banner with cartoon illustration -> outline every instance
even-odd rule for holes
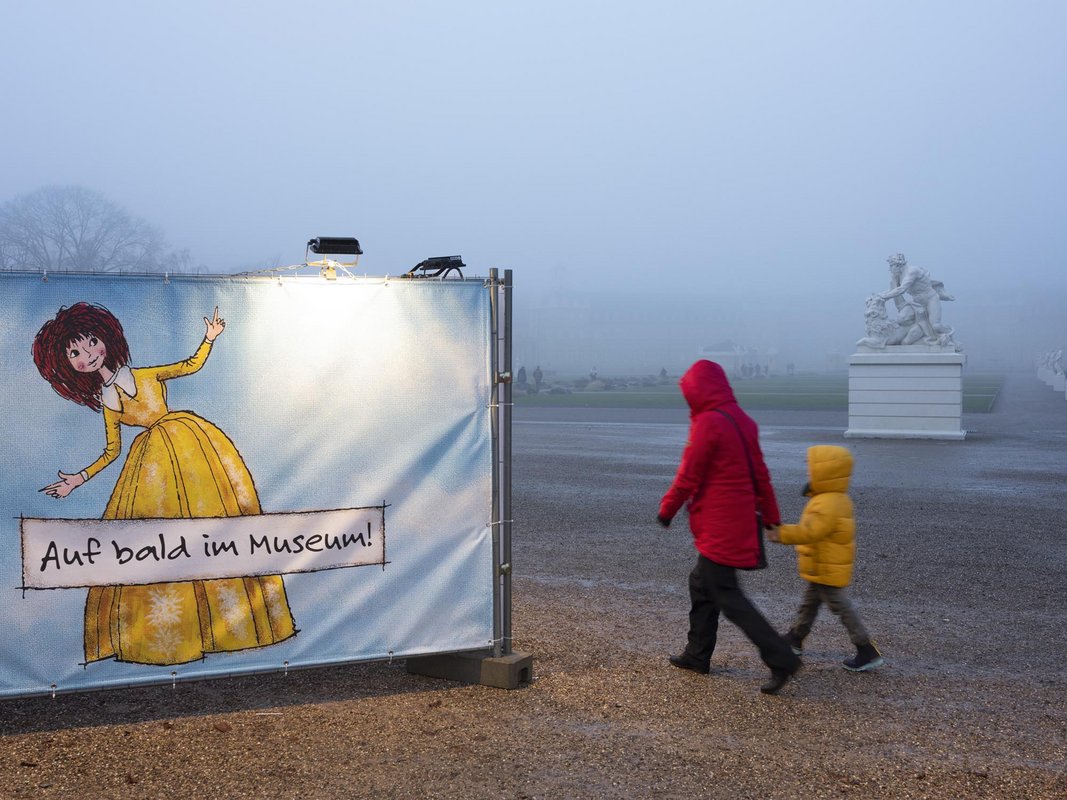
[[[151,277],[0,274],[0,549],[0,581],[8,593],[0,652],[0,697],[485,648],[493,638],[492,479],[490,288],[478,280]]]

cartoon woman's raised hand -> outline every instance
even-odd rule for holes
[[[85,480],[80,473],[68,474],[58,471],[59,480],[39,490],[54,498],[63,498],[70,494],[74,489],[83,484]]]
[[[212,342],[224,331],[225,325],[225,320],[220,318],[218,314],[218,308],[216,305],[212,319],[204,317],[204,321],[206,326],[206,332],[205,337],[208,342]]]

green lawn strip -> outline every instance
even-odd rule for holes
[[[746,408],[770,410],[848,410],[848,378],[844,375],[738,380],[732,383],[739,402]],[[569,393],[553,394],[548,389],[533,395],[517,389],[513,395],[514,402],[519,406],[544,407],[628,408],[685,408],[685,404],[677,385],[656,385],[607,390],[575,390]],[[972,377],[963,376],[963,411],[969,413],[987,413],[992,411],[1003,380],[1001,376],[980,375]]]

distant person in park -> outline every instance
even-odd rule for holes
[[[833,445],[818,445],[808,449],[808,481],[803,493],[810,498],[797,525],[788,524],[768,531],[768,538],[773,541],[796,546],[800,576],[808,582],[795,621],[785,637],[795,653],[800,654],[805,639],[810,632],[820,607],[824,603],[843,623],[856,650],[855,655],[842,663],[849,671],[868,671],[883,664],[882,656],[848,597],[845,589],[851,581],[855,551],[855,525],[852,502],[847,492],[854,459],[848,449]]]
[[[669,376],[668,375],[667,371],[664,366],[660,371],[659,376],[661,379],[665,379]]]
[[[523,386],[527,384],[527,375],[525,367],[521,366],[518,371],[517,378],[517,383]]]
[[[682,654],[669,657],[671,665],[707,675],[716,643],[720,613],[737,626],[757,647],[772,676],[760,689],[765,693],[776,694],[802,665],[798,657],[743,593],[735,570],[751,570],[766,565],[762,557],[762,535],[758,527],[757,510],[767,525],[779,525],[780,515],[771,480],[760,449],[757,424],[739,407],[724,370],[718,363],[700,359],[680,379],[681,390],[692,412],[689,438],[672,485],[662,498],[657,520],[666,528],[684,503],[688,503],[689,525],[699,558],[689,577],[690,610],[688,642]]]
[[[534,370],[533,374],[535,389],[539,390],[541,386],[543,379],[543,373],[541,368],[538,364]]]

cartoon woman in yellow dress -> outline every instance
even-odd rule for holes
[[[216,425],[188,411],[169,411],[166,400],[168,380],[193,374],[202,368],[225,324],[216,307],[212,319],[205,318],[206,336],[194,354],[186,360],[170,365],[130,369],[129,348],[119,320],[102,306],[81,302],[61,310],[39,330],[33,345],[33,358],[41,374],[62,397],[103,413],[107,445],[99,458],[80,472],[58,474],[60,479],[40,490],[61,499],[98,474],[121,454],[121,425],[145,428],[133,441],[102,519],[221,517],[258,514],[262,512],[252,477],[233,443]],[[296,634],[281,575],[133,585],[90,587],[86,603],[84,640],[86,663],[104,659],[169,666],[201,659],[206,653],[243,650],[277,643]]]

